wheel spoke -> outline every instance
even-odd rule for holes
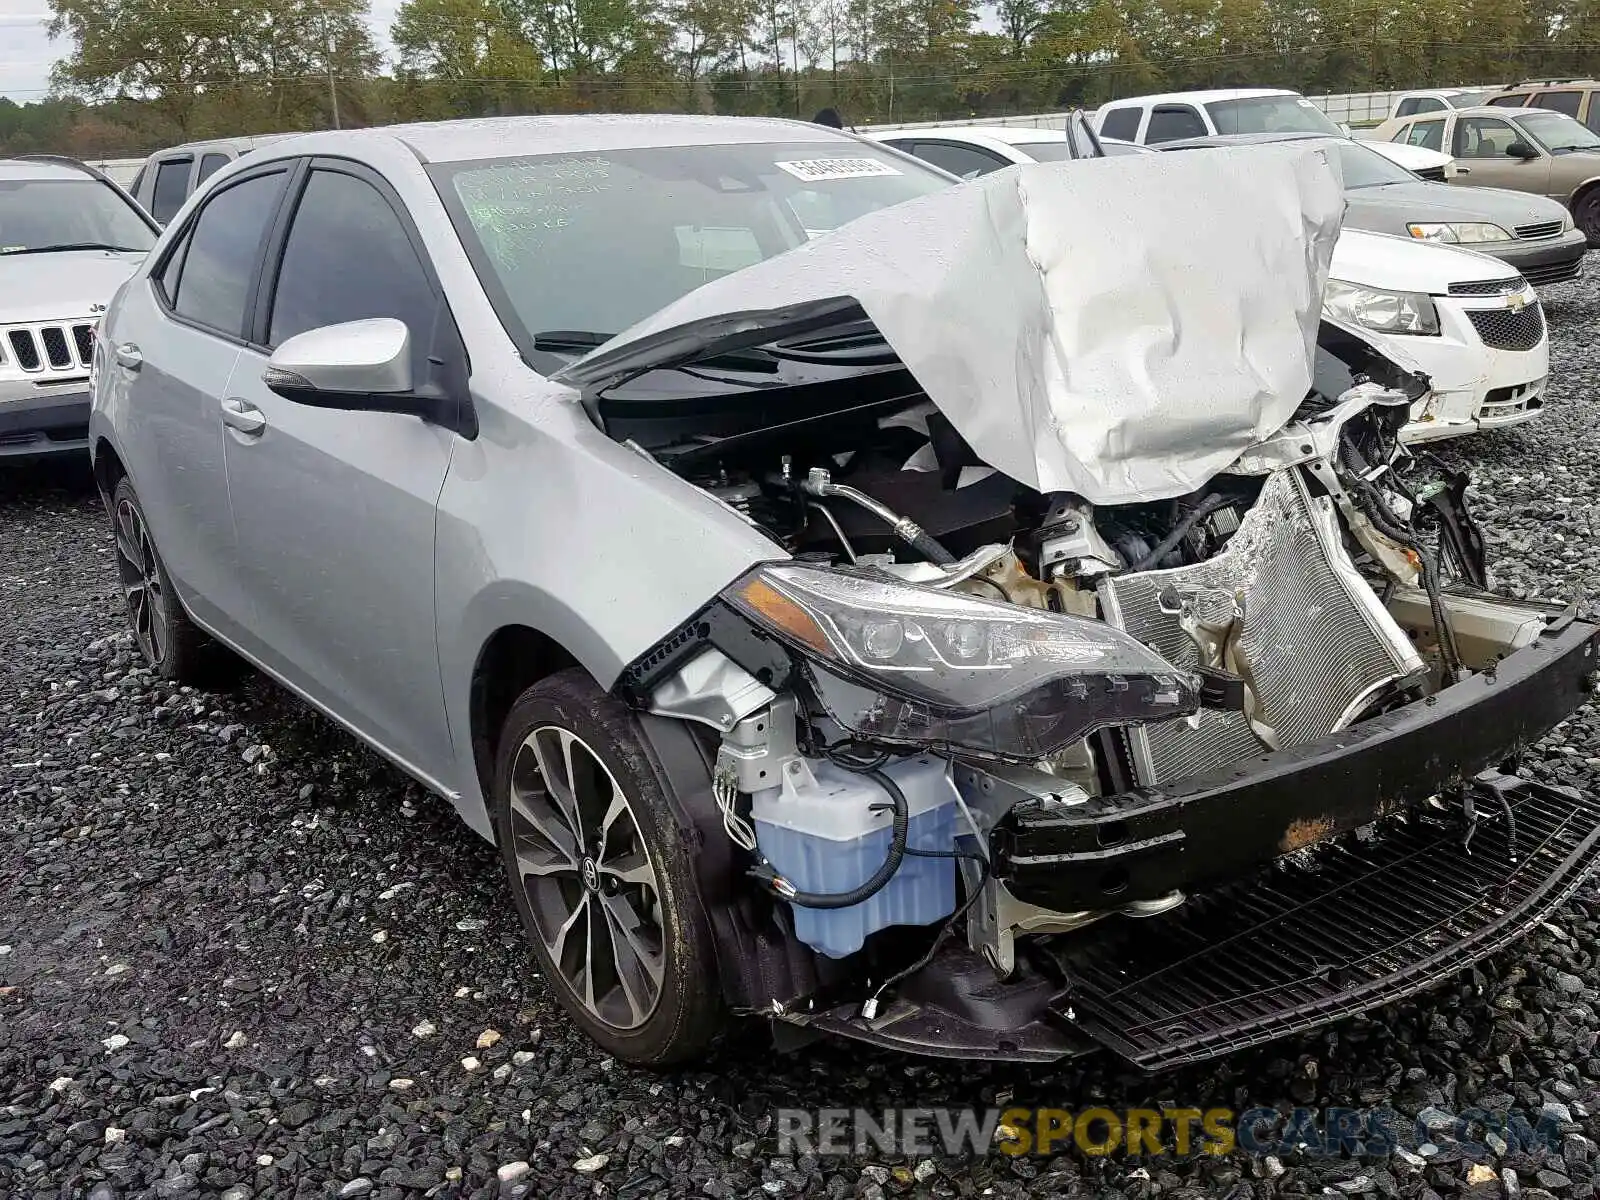
[[[620,790],[613,790],[609,805],[601,819],[599,835],[599,850],[596,858],[603,860],[606,858],[611,831],[617,821],[626,817],[631,825],[631,813]]]
[[[542,794],[525,791],[513,780],[511,787],[511,805],[518,857],[527,870],[537,873],[550,873],[559,869],[576,873],[579,867],[580,853],[574,836],[561,817],[554,813]],[[543,842],[547,861],[544,869],[535,868],[534,863],[542,860],[530,860],[528,855],[541,848],[529,843],[535,838]],[[519,820],[530,828],[526,830],[515,827]]]
[[[615,878],[625,884],[645,886],[656,891],[656,877],[648,858],[641,849],[630,853],[618,856],[609,862],[602,862],[597,865],[602,875]]]
[[[648,1014],[660,989],[664,969],[660,952],[646,945],[640,936],[639,923],[631,904],[619,895],[601,897],[600,904],[609,936],[614,969],[635,1024],[641,1022]]]
[[[116,540],[119,553],[142,578],[145,572],[140,525],[137,515],[130,504],[124,502],[118,509],[116,527]]]
[[[572,769],[572,746],[576,736],[568,731],[554,728],[536,730],[527,744],[531,748],[538,765],[545,792],[551,799],[553,808],[567,825],[575,845],[582,846],[584,833],[574,792]],[[549,744],[553,740],[557,744],[553,747]]]
[[[563,963],[568,949],[567,943],[574,930],[581,922],[587,927],[590,893],[583,892],[572,910],[557,929],[554,937],[546,944],[553,960],[559,964]]]

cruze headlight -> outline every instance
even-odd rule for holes
[[[1439,333],[1438,312],[1431,297],[1424,293],[1389,291],[1337,280],[1329,280],[1324,291],[1324,310],[1336,319],[1377,331],[1398,334],[1435,335]]]
[[[864,572],[785,564],[763,567],[744,577],[724,594],[723,600],[762,632],[786,645],[797,657],[827,715],[855,736],[893,743],[946,746],[1022,760],[1049,755],[1103,726],[1183,716],[1199,707],[1198,682],[1120,630],[1102,622],[906,584]]]
[[[1451,244],[1469,244],[1512,240],[1511,234],[1502,227],[1492,223],[1469,222],[1465,223],[1412,223],[1407,225],[1408,231],[1413,238]]]

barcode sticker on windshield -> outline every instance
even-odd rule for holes
[[[808,182],[840,179],[902,175],[901,171],[887,163],[877,159],[860,157],[835,157],[803,160],[778,161],[774,165],[797,179]]]

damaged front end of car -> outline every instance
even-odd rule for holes
[[[651,751],[676,788],[729,1004],[793,1034],[830,1033],[937,1056],[1049,1061],[1104,1045],[1147,1070],[1193,1061],[1354,1014],[1419,990],[1515,939],[1570,897],[1600,856],[1600,803],[1516,775],[1522,751],[1586,701],[1600,629],[1561,609],[1492,593],[1463,478],[1399,442],[1411,404],[1427,387],[1354,335],[1316,322],[1317,248],[1329,224],[1316,162],[1283,155],[1284,185],[1303,224],[1263,246],[1260,230],[1239,233],[1264,260],[1299,243],[1310,281],[1283,321],[1279,343],[1201,348],[1201,360],[1249,359],[1234,396],[1174,432],[1147,408],[1118,425],[1037,355],[1012,382],[1050,410],[1010,433],[963,396],[946,361],[899,327],[880,296],[786,296],[787,305],[672,323],[581,361],[568,373],[607,434],[736,511],[770,537],[775,551],[625,671],[617,690],[642,712]],[[1161,391],[1162,367],[1149,353],[1131,355],[1127,387]],[[1039,229],[1024,220],[1026,258],[1049,277]],[[1272,318],[1238,312],[1254,336]]]

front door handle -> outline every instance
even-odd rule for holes
[[[242,434],[253,437],[260,436],[267,424],[265,415],[255,406],[237,397],[230,397],[222,402],[221,410],[223,423]]]
[[[1458,175],[1466,175],[1471,174],[1471,168],[1463,166],[1457,165],[1454,172]]]
[[[115,360],[120,367],[132,372],[138,371],[142,365],[142,354],[136,343],[126,342],[115,348],[114,353]]]

